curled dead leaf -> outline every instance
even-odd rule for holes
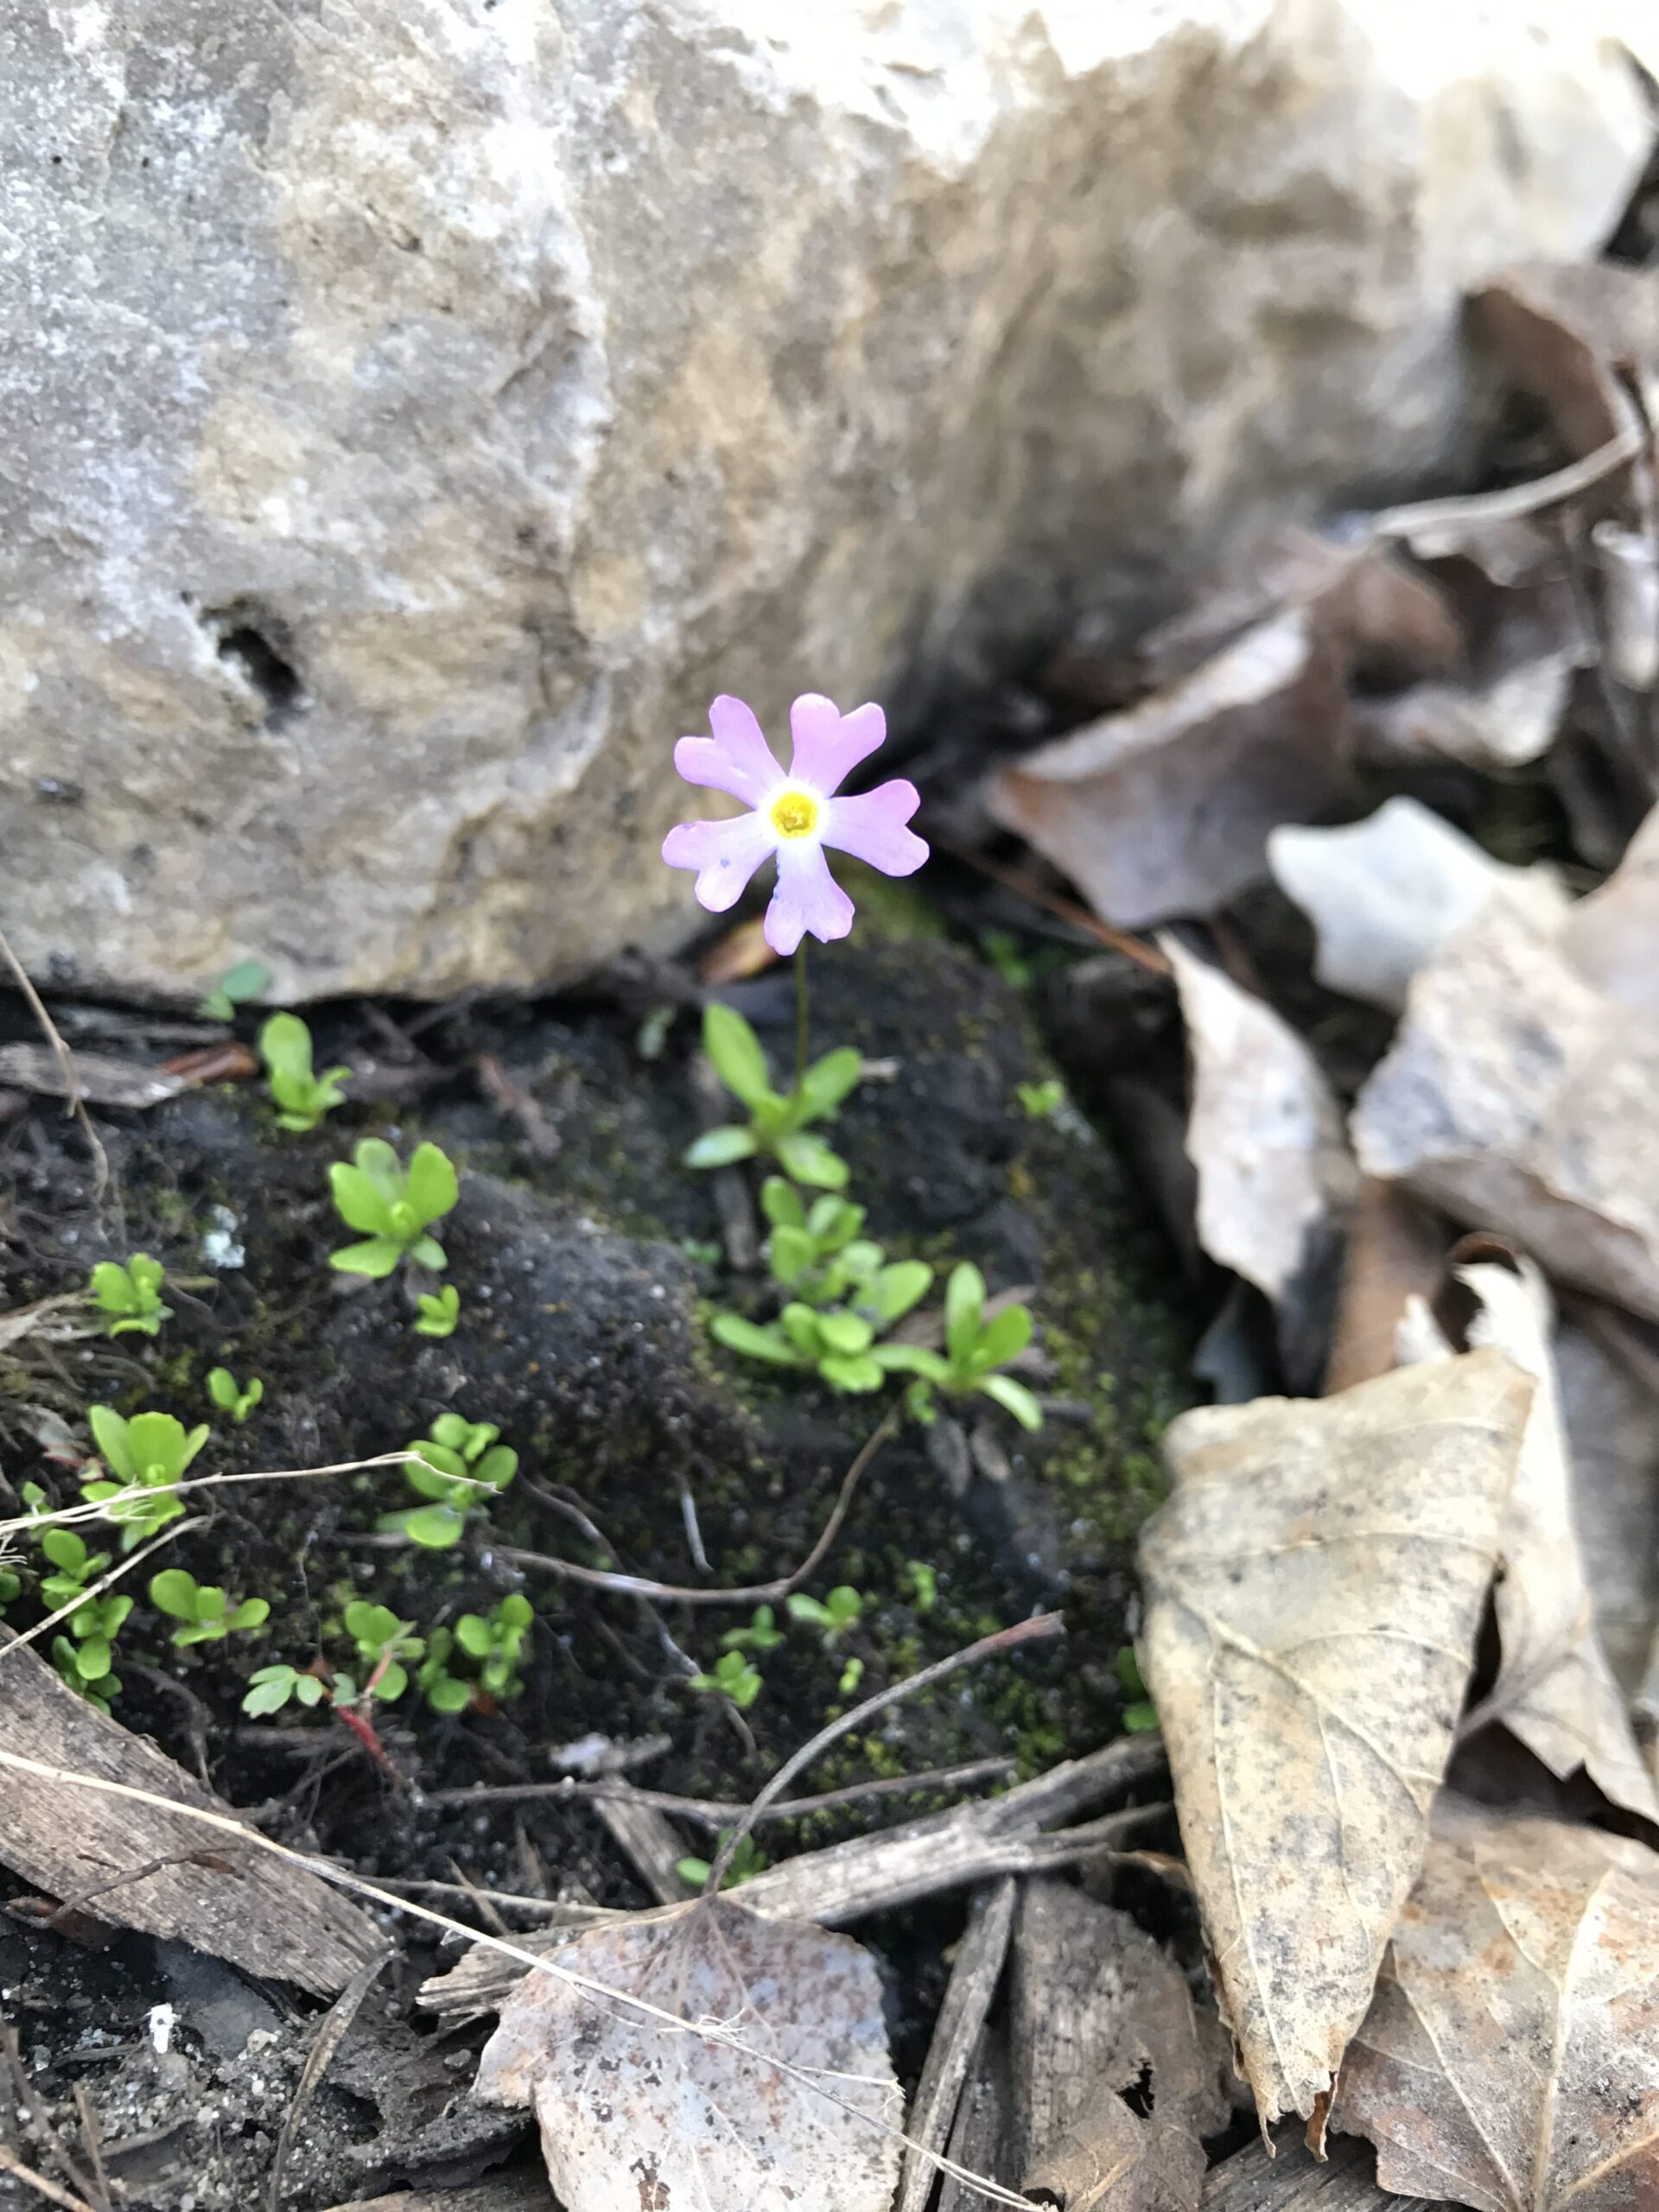
[[[1287,2109],[1308,2115],[1328,2093],[1348,2040],[1363,2017],[1383,1949],[1427,1848],[1428,1810],[1449,1755],[1534,1384],[1503,1355],[1488,1350],[1402,1370],[1322,1401],[1261,1400],[1245,1407],[1197,1408],[1172,1423],[1163,1441],[1173,1494],[1144,1530],[1141,1558],[1148,1604],[1141,1663],[1164,1729],[1179,1814],[1223,2003],[1265,2126]]]
[[[1286,1370],[1296,1383],[1312,1384],[1322,1366],[1340,1250],[1340,1227],[1357,1184],[1334,1095],[1308,1048],[1274,1011],[1166,933],[1159,939],[1174,972],[1186,1025],[1192,1072],[1192,1097],[1185,1147],[1198,1173],[1197,1227],[1204,1250],[1260,1288],[1274,1304]]]
[[[1475,843],[1414,798],[1392,798],[1365,821],[1336,829],[1281,826],[1268,836],[1268,862],[1280,887],[1310,917],[1318,934],[1315,975],[1328,988],[1394,1011],[1403,1007],[1412,977],[1447,939],[1496,895],[1510,897],[1545,927],[1553,927],[1569,910],[1555,870],[1543,866],[1517,869],[1495,861]]]
[[[1339,655],[1307,611],[1293,607],[1256,623],[1166,690],[1039,748],[1001,772],[990,788],[989,808],[1001,824],[1019,833],[1077,884],[1098,914],[1120,928],[1135,929],[1181,914],[1205,914],[1265,872],[1265,838],[1278,822],[1313,818],[1330,808],[1346,789],[1348,714]]]
[[[546,1971],[527,1975],[507,1999],[480,2059],[475,2094],[486,2102],[535,2109],[552,2189],[569,2212],[691,2212],[691,2208],[797,2203],[819,2212],[888,2212],[899,2177],[902,2102],[888,2057],[880,1984],[872,1957],[853,1940],[805,1923],[764,1920],[722,1897],[668,1917],[596,1928],[563,1948],[560,1965],[686,2021],[679,2030],[626,2002],[610,2003]]]
[[[1522,1260],[1514,1268],[1487,1261],[1457,1268],[1458,1276],[1480,1303],[1466,1332],[1470,1344],[1495,1346],[1535,1378],[1535,1389],[1499,1537],[1503,1571],[1494,1591],[1502,1664],[1480,1711],[1502,1722],[1561,1780],[1582,1768],[1611,1802],[1659,1824],[1659,1798],[1637,1746],[1624,1700],[1602,1646],[1574,1513],[1573,1471],[1552,1348],[1553,1312],[1548,1289],[1536,1267]]]
[[[1580,264],[1533,262],[1510,268],[1477,292],[1471,301],[1471,321],[1511,384],[1544,403],[1565,448],[1574,456],[1587,455],[1614,440],[1632,412],[1617,379],[1622,372],[1649,384],[1659,372],[1659,274],[1609,264]]]
[[[1345,2060],[1332,2125],[1369,2136],[1378,2146],[1378,2179],[1389,2190],[1445,2196],[1491,2212],[1638,2212],[1659,2201],[1659,1857],[1624,1839],[1543,1819],[1509,1819],[1448,1796],[1436,1808],[1433,1836],[1421,1873],[1395,1932],[1371,2009]]]
[[[1554,1280],[1590,1290],[1648,1317],[1659,1318],[1659,1122],[1652,1109],[1659,1088],[1659,1020],[1646,1019],[1586,982],[1558,940],[1506,900],[1497,900],[1453,936],[1414,979],[1395,1043],[1362,1090],[1350,1127],[1363,1173],[1401,1182],[1469,1226],[1497,1230],[1534,1255]]]

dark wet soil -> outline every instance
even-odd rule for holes
[[[1029,993],[1020,991],[916,906],[890,918],[887,936],[814,959],[814,1048],[851,1042],[877,1065],[832,1131],[888,1255],[977,1262],[994,1291],[1023,1286],[1039,1324],[1027,1379],[1049,1404],[1035,1439],[986,1402],[929,1432],[911,1422],[879,1453],[812,1593],[853,1584],[864,1612],[832,1651],[802,1626],[758,1662],[765,1688],[743,1715],[688,1684],[750,1609],[642,1604],[507,1560],[512,1550],[700,1587],[737,1586],[785,1573],[808,1553],[882,1403],[730,1358],[707,1333],[711,1303],[768,1312],[765,1274],[733,1272],[715,1182],[679,1164],[704,1111],[691,1077],[697,1024],[684,971],[640,972],[584,1001],[415,1011],[341,1006],[314,1017],[319,1062],[353,1065],[352,1101],[308,1135],[279,1132],[257,1084],[219,1084],[140,1116],[100,1116],[119,1202],[96,1204],[81,1138],[53,1106],[16,1111],[4,1130],[4,1306],[80,1287],[94,1260],[145,1249],[164,1262],[175,1316],[155,1338],[26,1339],[0,1354],[0,1507],[28,1479],[67,1503],[92,1401],[215,1421],[200,1469],[304,1468],[396,1451],[448,1409],[494,1423],[521,1457],[518,1478],[455,1550],[429,1552],[376,1537],[376,1516],[413,1501],[398,1469],[224,1488],[168,1556],[198,1578],[271,1603],[263,1630],[179,1654],[144,1595],[119,1639],[118,1713],[289,1844],[334,1854],[370,1876],[630,1905],[649,1895],[590,1807],[438,1802],[470,1786],[555,1780],[558,1750],[588,1737],[665,1739],[639,1780],[688,1795],[741,1800],[842,1705],[844,1662],[862,1662],[861,1696],[1044,1605],[1065,1611],[1063,1652],[1001,1662],[838,1744],[808,1781],[817,1789],[1001,1754],[1030,1771],[1117,1732],[1133,1531],[1156,1497],[1155,1432],[1179,1402],[1193,1321],[1143,1194],[1071,1100],[1033,1116],[1017,1089],[1052,1074]],[[97,1952],[0,1920],[0,1997],[40,2095],[76,2141],[78,2082],[131,2206],[251,2205],[264,2180],[316,2013],[194,1955],[129,1936]],[[482,2030],[447,2040],[410,2022],[408,1996],[434,1954],[419,1932],[347,2039],[285,2168],[283,2202],[296,2208],[482,2170],[518,2131],[454,2113]],[[324,1709],[250,1723],[238,1703],[254,1667],[344,1665],[343,1606],[370,1596],[429,1633],[521,1588],[536,1610],[521,1695],[446,1717],[410,1692],[378,1713],[382,1766]],[[417,1336],[404,1282],[349,1283],[326,1265],[345,1234],[328,1199],[327,1166],[368,1134],[440,1143],[461,1168],[461,1202],[442,1228],[462,1319],[447,1341]],[[899,2061],[913,2073],[954,1913],[948,1904],[874,1936],[893,1966]],[[778,971],[730,990],[784,1070],[792,1050],[793,995]],[[769,1831],[774,1856],[928,1808],[905,1798]],[[205,1377],[215,1364],[264,1380],[264,1400],[240,1428],[209,1405]],[[169,2050],[154,2050],[145,2021],[166,2000],[178,2015]],[[10,1624],[39,1618],[27,1587]]]

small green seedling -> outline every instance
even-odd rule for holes
[[[160,1294],[164,1273],[162,1264],[144,1253],[136,1253],[127,1264],[108,1260],[97,1264],[91,1272],[89,1290],[98,1306],[111,1318],[108,1332],[112,1336],[133,1330],[156,1337],[163,1321],[172,1317],[173,1309],[163,1303]]]
[[[772,1323],[759,1325],[731,1312],[717,1312],[709,1325],[717,1341],[744,1356],[782,1366],[815,1370],[832,1389],[843,1393],[866,1393],[879,1389],[889,1373],[908,1367],[911,1347],[880,1343],[878,1336],[919,1301],[931,1279],[931,1269],[923,1262],[904,1262],[880,1268],[859,1291],[860,1306],[819,1310],[792,1299]]]
[[[843,1698],[850,1696],[855,1692],[862,1680],[865,1670],[865,1663],[861,1658],[852,1656],[846,1661],[837,1683],[838,1694]]]
[[[522,1693],[523,1681],[514,1671],[533,1619],[531,1605],[521,1593],[512,1593],[500,1599],[487,1616],[468,1613],[460,1616],[454,1635],[461,1650],[480,1664],[480,1681],[486,1694],[498,1700],[510,1700]]]
[[[735,1888],[766,1869],[770,1862],[752,1836],[745,1836],[738,1846],[721,1884],[721,1891]],[[676,1861],[676,1872],[681,1880],[694,1891],[705,1887],[712,1870],[712,1861],[689,1855]],[[728,1831],[721,1833],[721,1842],[724,1842]]]
[[[826,1649],[833,1645],[843,1632],[859,1624],[862,1613],[863,1601],[860,1592],[850,1586],[839,1586],[830,1591],[824,1603],[798,1592],[791,1595],[786,1603],[791,1619],[821,1630]]]
[[[130,1550],[186,1510],[175,1490],[210,1433],[207,1424],[201,1424],[188,1431],[171,1414],[145,1411],[125,1420],[107,1406],[93,1405],[87,1416],[107,1475],[82,1484],[86,1497],[104,1504],[105,1517],[123,1527],[122,1549]]]
[[[917,1345],[880,1346],[888,1365],[915,1376],[907,1396],[912,1411],[925,1422],[934,1418],[933,1392],[937,1389],[956,1398],[982,1392],[1000,1404],[1027,1429],[1034,1432],[1043,1426],[1042,1408],[1035,1395],[1023,1382],[998,1370],[1027,1347],[1033,1332],[1030,1310],[1020,1305],[1006,1306],[991,1319],[985,1319],[986,1285],[979,1269],[965,1261],[955,1267],[945,1287],[945,1353]]]
[[[71,1529],[56,1525],[44,1531],[40,1539],[41,1551],[56,1572],[41,1579],[41,1595],[54,1611],[75,1605],[67,1621],[70,1635],[54,1637],[51,1650],[60,1675],[73,1687],[105,1710],[122,1686],[111,1671],[113,1641],[133,1608],[132,1598],[118,1592],[88,1597],[78,1605],[74,1601],[106,1571],[111,1561],[109,1553],[89,1554],[82,1539]]]
[[[229,1634],[257,1628],[267,1620],[270,1609],[268,1601],[257,1598],[244,1599],[232,1605],[222,1586],[199,1585],[188,1572],[177,1568],[161,1571],[150,1580],[149,1592],[151,1603],[161,1611],[181,1623],[170,1639],[180,1649],[199,1643],[219,1641]]]
[[[432,1710],[444,1714],[454,1714],[465,1710],[472,1701],[474,1685],[449,1673],[448,1662],[455,1649],[456,1638],[446,1627],[435,1628],[428,1640],[426,1653],[416,1673],[416,1688]]]
[[[5,1610],[20,1595],[22,1586],[21,1577],[10,1569],[0,1565],[0,1617],[3,1617]]]
[[[709,1169],[759,1155],[774,1157],[790,1177],[805,1185],[835,1191],[846,1186],[848,1166],[809,1126],[831,1117],[861,1077],[861,1056],[852,1047],[836,1048],[808,1066],[800,1084],[785,1096],[773,1089],[767,1057],[749,1022],[730,1007],[713,1002],[704,1010],[702,1048],[723,1084],[750,1112],[747,1124],[726,1124],[703,1134],[684,1154],[687,1166]]]
[[[200,1018],[224,1022],[232,1021],[240,1004],[257,999],[268,989],[273,978],[268,968],[257,959],[248,959],[235,963],[222,975],[217,985],[202,997],[197,1009]]]
[[[387,1276],[405,1256],[435,1272],[448,1265],[444,1250],[427,1231],[430,1224],[452,1211],[458,1199],[458,1182],[453,1164],[439,1147],[427,1141],[416,1148],[406,1173],[391,1146],[381,1138],[365,1138],[355,1147],[353,1164],[335,1163],[329,1171],[335,1205],[348,1226],[365,1232],[365,1240],[330,1253],[329,1264],[340,1271],[376,1278]]]
[[[352,1078],[349,1068],[337,1065],[320,1076],[314,1071],[312,1038],[307,1023],[290,1013],[272,1014],[259,1030],[258,1048],[267,1067],[270,1095],[278,1109],[278,1127],[300,1134],[314,1129],[327,1113],[345,1101],[341,1084]]]
[[[73,1641],[60,1634],[52,1639],[52,1655],[54,1665],[66,1682],[102,1711],[109,1712],[113,1698],[119,1694],[124,1685],[112,1670],[111,1636],[115,1630],[105,1624],[87,1633],[83,1641]],[[118,1608],[130,1609],[130,1599],[110,1601]],[[125,1611],[118,1611],[113,1626],[118,1628],[125,1616]]]
[[[763,1687],[762,1678],[741,1652],[730,1650],[722,1653],[712,1674],[702,1671],[690,1678],[690,1687],[696,1692],[725,1695],[741,1710],[753,1705]]]
[[[407,1687],[409,1677],[404,1661],[419,1661],[425,1650],[424,1640],[414,1634],[414,1622],[401,1619],[385,1605],[360,1599],[346,1605],[343,1618],[345,1631],[354,1643],[359,1662],[366,1671],[361,1696],[387,1703],[397,1700]],[[339,1675],[335,1681],[334,1698],[336,1704],[353,1702],[358,1695],[353,1678]]]
[[[1128,1700],[1122,1716],[1125,1730],[1130,1733],[1149,1732],[1160,1726],[1156,1709],[1147,1693],[1133,1646],[1126,1645],[1119,1649],[1115,1662],[1116,1674]]]
[[[780,1646],[785,1640],[784,1633],[776,1627],[773,1609],[766,1604],[755,1607],[749,1626],[728,1630],[720,1638],[722,1650],[748,1652],[762,1656]]]
[[[938,1576],[937,1569],[926,1562],[912,1560],[906,1563],[904,1578],[913,1595],[917,1611],[923,1614],[930,1613],[937,1605],[938,1594]]]
[[[1036,1084],[1022,1082],[1016,1086],[1016,1096],[1027,1116],[1033,1121],[1051,1117],[1063,1103],[1065,1096],[1065,1085],[1061,1078],[1052,1077]]]
[[[761,1205],[772,1226],[767,1258],[773,1280],[796,1300],[822,1310],[845,1303],[885,1327],[919,1300],[932,1280],[932,1268],[919,1260],[887,1264],[882,1246],[860,1236],[866,1211],[835,1193],[824,1193],[805,1207],[798,1191],[783,1177],[769,1177],[762,1186]]]
[[[245,1423],[251,1411],[264,1400],[264,1387],[262,1379],[253,1376],[245,1390],[238,1385],[232,1371],[223,1367],[214,1367],[207,1376],[208,1395],[214,1405],[229,1414],[238,1426]]]
[[[457,1325],[460,1310],[460,1294],[454,1284],[444,1284],[436,1294],[420,1294],[416,1299],[417,1318],[413,1325],[416,1332],[432,1338],[446,1338],[453,1335]]]
[[[297,1670],[289,1664],[276,1663],[257,1669],[250,1678],[250,1686],[242,1701],[242,1710],[252,1717],[262,1717],[280,1711],[291,1701],[308,1707],[315,1707],[329,1694],[324,1682],[315,1675]]]
[[[398,1532],[427,1548],[445,1548],[460,1542],[468,1511],[484,1505],[512,1481],[518,1463],[516,1451],[497,1443],[500,1430],[495,1423],[471,1423],[450,1412],[437,1418],[430,1438],[410,1444],[411,1457],[404,1465],[405,1478],[417,1495],[434,1503],[380,1516],[376,1525],[380,1530]]]

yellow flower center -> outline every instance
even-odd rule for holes
[[[796,839],[810,835],[817,827],[819,812],[819,802],[809,794],[797,791],[788,791],[780,795],[771,807],[771,821],[779,836],[785,839]]]

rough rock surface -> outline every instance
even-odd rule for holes
[[[677,804],[667,747],[726,688],[774,714],[801,688],[855,700],[1027,645],[1086,598],[1122,617],[1232,524],[1426,476],[1452,453],[1467,411],[1454,334],[1459,292],[1519,253],[1577,254],[1599,241],[1642,160],[1649,134],[1611,0],[1451,10],[1433,42],[1398,0],[308,0],[247,10],[207,0],[12,0],[0,29],[0,895],[7,931],[41,976],[168,995],[257,952],[285,997],[365,987],[433,993],[563,976],[633,938],[666,941],[688,923],[687,887],[655,866],[654,846]]]

